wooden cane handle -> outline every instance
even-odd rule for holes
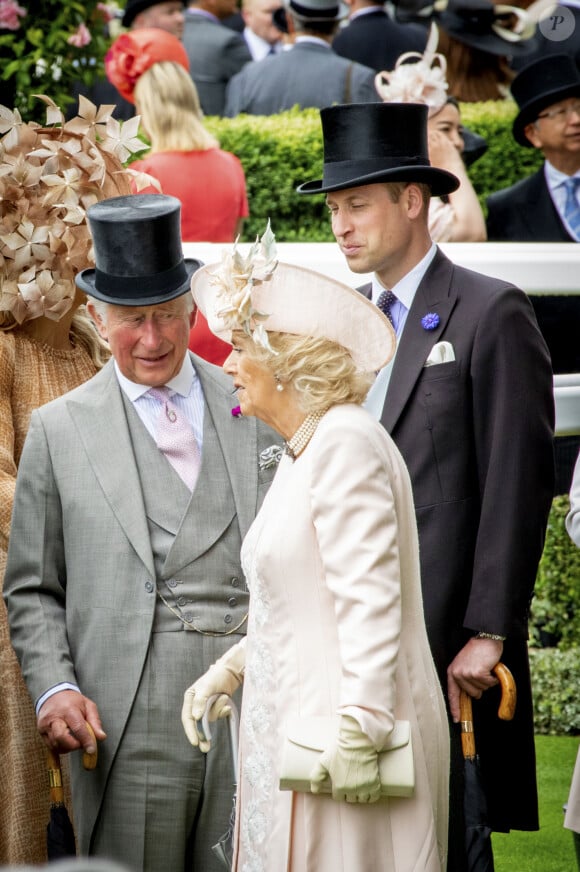
[[[517,699],[517,693],[514,679],[512,674],[508,667],[500,661],[492,670],[500,682],[501,690],[501,698],[498,713],[499,718],[503,720],[510,720],[514,717]]]
[[[83,753],[82,760],[83,766],[85,770],[92,770],[96,768],[98,755],[97,749],[94,753],[90,754],[85,751]],[[96,747],[96,738],[93,730],[90,724],[86,721],[86,726],[95,744],[95,749]]]
[[[64,791],[62,781],[62,775],[59,756],[57,752],[50,749],[47,750],[47,770],[49,782],[50,800],[51,804],[64,804]]]
[[[460,690],[460,717],[462,750],[464,759],[473,759],[476,755],[475,740],[473,728],[472,699],[464,690]]]

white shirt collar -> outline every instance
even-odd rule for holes
[[[420,261],[390,289],[400,302],[409,310],[413,301],[418,286],[423,278],[435,255],[438,247],[433,243],[430,248],[422,260]],[[385,289],[375,273],[372,279],[372,300],[376,303],[381,292]]]
[[[557,169],[546,159],[545,164],[545,175],[548,186],[552,192],[557,188],[564,185],[567,180],[571,177],[563,173]],[[576,178],[580,177],[580,170],[572,176],[572,178]]]
[[[192,386],[197,377],[189,353],[186,353],[180,370],[175,377],[170,380],[166,386],[176,393],[186,397],[190,394]],[[115,371],[121,388],[129,399],[133,403],[150,390],[152,386],[135,383],[124,376],[121,372],[116,361],[114,361]]]
[[[301,35],[296,37],[294,44],[295,45],[299,43],[310,43],[322,46],[326,48],[330,51],[332,47],[326,41],[318,37],[311,36],[305,35]]]
[[[276,54],[280,51],[282,47],[280,42],[272,45],[257,34],[246,25],[243,34],[244,38],[247,44],[253,59],[257,61],[261,60],[269,55],[271,48]]]

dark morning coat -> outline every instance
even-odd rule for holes
[[[423,52],[426,44],[428,32],[426,28],[418,24],[402,24],[392,20],[384,10],[379,9],[356,17],[337,33],[332,45],[334,51],[339,55],[372,68],[377,71],[389,71],[393,69],[400,54],[410,51]]]
[[[555,207],[549,191],[543,165],[536,173],[510,187],[492,194],[487,200],[488,215],[487,222],[488,240],[493,241],[556,242],[574,242],[562,221]]]
[[[476,738],[488,791],[491,825],[494,830],[533,829],[538,827],[531,692],[527,653],[528,612],[553,492],[553,397],[550,359],[526,294],[509,284],[457,266],[439,250],[418,288],[401,335],[381,420],[403,455],[411,475],[418,522],[424,606],[431,648],[445,691],[447,666],[476,630],[506,635],[502,659],[515,675],[518,697],[516,716],[512,723],[498,721],[498,689],[489,690],[474,706],[475,720],[487,722]],[[424,364],[434,344],[444,340],[452,344],[456,360],[424,368]],[[422,317],[434,312],[440,320],[435,330],[423,329]]]

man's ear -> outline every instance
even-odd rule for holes
[[[86,310],[89,315],[102,339],[108,342],[108,333],[106,323],[92,301],[88,300],[86,304]]]
[[[196,305],[194,304],[193,308],[189,315],[189,319],[190,329],[194,326],[196,321],[198,309]]]
[[[407,209],[409,218],[416,218],[423,211],[424,202],[422,189],[417,185],[413,183],[409,183],[405,189],[404,192],[407,198]]]
[[[531,122],[531,123],[525,126],[523,130],[524,134],[527,138],[532,144],[536,148],[541,148],[542,144],[542,139],[540,135],[536,126],[535,122]]]

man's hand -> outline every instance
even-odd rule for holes
[[[87,722],[91,725],[96,739],[103,740],[107,737],[102,727],[96,704],[79,692],[71,690],[64,690],[56,693],[45,701],[38,714],[37,727],[45,743],[50,749],[62,754],[82,748],[87,754],[94,754],[97,749],[93,738],[87,726]]]
[[[472,638],[467,643],[458,653],[447,670],[449,704],[453,721],[457,723],[460,719],[459,698],[462,689],[475,699],[479,699],[483,692],[496,685],[498,681],[492,671],[500,660],[503,652],[503,642],[489,639]]]

